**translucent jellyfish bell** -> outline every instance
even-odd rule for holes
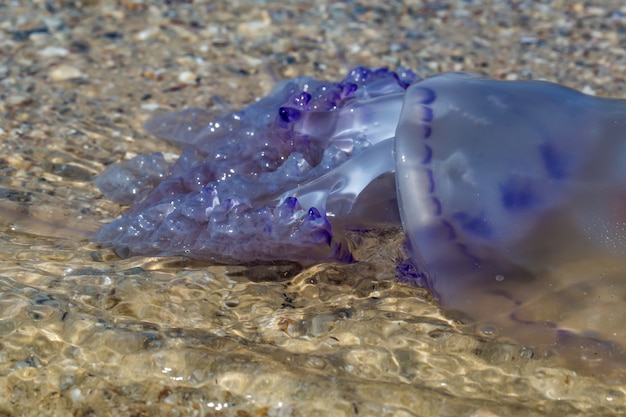
[[[476,320],[494,325],[502,332],[532,334],[531,340],[551,343],[559,337],[556,325],[563,319],[563,312],[555,310],[531,322],[519,316],[521,307],[551,292],[556,306],[564,288],[586,282],[591,291],[604,277],[597,272],[567,279],[557,276],[559,268],[586,259],[593,259],[613,265],[626,254],[626,101],[592,97],[556,84],[534,81],[506,82],[460,73],[446,73],[413,84],[407,91],[395,139],[398,198],[402,221],[418,266],[444,306],[459,310]],[[626,277],[626,273],[621,280],[611,281],[616,291],[603,293],[593,302],[604,303],[625,294]],[[533,331],[519,328],[532,325]]]

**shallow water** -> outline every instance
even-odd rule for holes
[[[3,407],[14,415],[29,414],[36,399],[42,412],[57,415],[69,409],[80,415],[111,413],[119,415],[172,413],[174,409],[186,415],[202,415],[220,410],[226,415],[412,415],[543,415],[623,412],[623,389],[619,386],[607,386],[555,366],[549,359],[534,358],[532,349],[505,342],[477,337],[469,330],[446,318],[428,299],[428,292],[397,283],[389,267],[401,234],[365,237],[362,263],[351,265],[321,265],[301,272],[295,264],[253,268],[203,265],[179,258],[119,260],[106,251],[71,240],[48,239],[14,232],[2,234],[3,271],[0,280],[2,352],[0,359],[0,383],[7,396]]]
[[[536,14],[535,26],[519,33],[541,35],[548,25],[582,17],[580,32],[590,29],[599,11],[555,6],[553,11],[512,9],[500,1],[487,18],[469,5],[465,12],[416,5],[414,21],[406,21],[408,3],[388,10],[366,4],[321,4],[308,10],[284,5],[252,9],[246,2],[200,4],[167,8],[139,2],[99,3],[50,2],[48,6],[14,2],[0,10],[0,80],[2,87],[0,138],[0,376],[0,412],[9,415],[159,415],[312,416],[316,415],[473,416],[621,415],[626,411],[625,385],[574,372],[577,364],[563,363],[541,351],[480,333],[432,303],[427,291],[397,282],[394,269],[403,243],[400,231],[354,236],[359,263],[347,265],[324,264],[306,270],[289,263],[253,267],[208,265],[179,258],[135,258],[123,260],[87,241],[87,232],[118,215],[123,209],[104,199],[90,181],[109,164],[139,153],[176,150],[146,135],[140,124],[157,109],[170,110],[186,104],[220,110],[228,103],[236,107],[266,94],[277,78],[305,74],[335,78],[344,70],[343,61],[368,65],[402,64],[425,71],[457,69],[459,53],[467,54],[462,69],[475,70],[485,61],[495,73],[513,55],[519,58],[517,74],[528,71],[582,88],[623,96],[623,82],[605,77],[608,70],[595,67],[598,43],[612,63],[623,63],[618,37],[597,38],[586,50],[589,65],[583,69],[560,61],[558,71],[546,64],[566,40],[574,63],[581,40],[558,38],[542,48],[517,45],[515,17]],[[509,18],[514,47],[506,48],[497,42]],[[372,28],[388,27],[386,21],[400,22],[381,38]],[[423,40],[405,34],[418,21]],[[474,37],[471,43],[453,32],[461,26]],[[582,267],[567,265],[557,272],[566,276]],[[499,22],[496,26],[482,25],[483,18]],[[438,62],[441,67],[429,69],[423,62]],[[549,293],[538,305],[551,306]]]
[[[36,409],[53,416],[69,410],[79,415],[112,413],[118,415],[179,413],[198,416],[220,410],[225,415],[408,415],[532,415],[623,414],[623,387],[600,385],[596,379],[578,376],[520,345],[475,336],[470,330],[446,318],[428,299],[428,292],[397,283],[390,266],[401,239],[400,233],[365,236],[359,256],[367,261],[352,265],[322,265],[302,271],[295,265],[252,267],[209,266],[179,258],[118,260],[108,252],[74,240],[50,239],[8,231],[2,234],[1,314],[0,384],[6,395],[3,407],[13,415],[28,414]]]

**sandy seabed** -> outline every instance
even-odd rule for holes
[[[431,302],[428,292],[396,282],[394,265],[403,238],[400,231],[359,236],[358,263],[350,265],[323,264],[304,270],[290,263],[266,267],[213,266],[178,258],[135,258],[122,260],[86,240],[88,233],[124,210],[101,196],[91,180],[108,165],[145,152],[178,153],[174,147],[147,135],[141,126],[154,112],[196,107],[220,110],[240,107],[268,93],[279,79],[303,75],[339,80],[352,65],[411,67],[424,76],[451,70],[473,71],[501,79],[549,79],[599,96],[626,97],[626,8],[621,1],[419,1],[300,1],[296,2],[242,1],[9,1],[0,2],[0,372],[0,415],[5,416],[417,416],[616,416],[626,414],[625,385],[578,373],[554,358],[534,356],[532,349],[498,339],[480,337]]]

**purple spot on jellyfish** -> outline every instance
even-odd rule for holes
[[[563,179],[567,176],[566,167],[566,162],[555,147],[549,144],[544,144],[539,147],[541,157],[542,157],[546,170],[551,177],[559,180]]]
[[[422,128],[423,128],[423,132],[422,134],[425,139],[427,139],[431,137],[432,133],[432,129],[429,125],[423,124],[421,124]]]
[[[279,115],[282,121],[286,122],[288,123],[297,121],[300,117],[301,116],[301,112],[297,109],[288,107],[282,107],[277,111],[279,111]]]
[[[463,211],[455,213],[452,217],[461,227],[462,229],[471,234],[483,238],[489,238],[493,235],[493,231],[487,220],[485,219],[484,215],[472,215]]]
[[[304,110],[308,110],[308,105],[312,98],[311,94],[307,92],[302,92],[300,95],[295,97],[292,101],[294,105],[298,106],[302,109]]]
[[[433,119],[433,111],[430,107],[426,106],[422,106],[422,114],[421,121],[424,122],[431,122]]]
[[[432,147],[428,146],[429,145],[424,145],[424,151],[425,154],[422,160],[422,164],[424,164],[426,165],[430,163],[432,159],[433,152]]]
[[[527,180],[515,177],[511,177],[505,182],[500,185],[501,200],[503,207],[509,210],[518,210],[530,208],[538,202],[532,186]]]
[[[320,212],[317,208],[313,207],[311,207],[308,212],[308,219],[311,220],[316,220],[321,218],[322,216]]]
[[[341,84],[340,85],[342,98],[346,98],[352,96],[354,93],[358,88],[357,84],[349,82],[351,83]]]

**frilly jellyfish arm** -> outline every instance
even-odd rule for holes
[[[549,290],[550,282],[537,281],[537,277],[564,262],[595,256],[624,256],[626,248],[626,102],[592,97],[556,84],[535,81],[513,82],[498,81],[467,74],[450,73],[433,77],[414,84],[408,89],[396,134],[397,189],[402,220],[417,264],[443,304],[480,318],[512,312],[512,303],[521,303]],[[487,313],[482,298],[487,294],[502,294],[501,305],[491,304]]]
[[[114,249],[120,256],[145,255],[180,255],[220,262],[241,263],[288,260],[312,263],[327,259],[352,262],[344,232],[347,228],[399,223],[394,181],[393,140],[406,89],[416,78],[411,71],[372,70],[360,67],[353,69],[343,81],[333,83],[302,77],[281,83],[270,95],[239,111],[213,119],[207,111],[192,109],[157,117],[146,124],[148,131],[186,149],[173,165],[164,164],[161,155],[141,156],[111,167],[97,180],[102,191],[119,202],[133,205],[120,218],[103,227],[95,236],[95,240]],[[370,196],[376,196],[379,202],[373,203]]]

